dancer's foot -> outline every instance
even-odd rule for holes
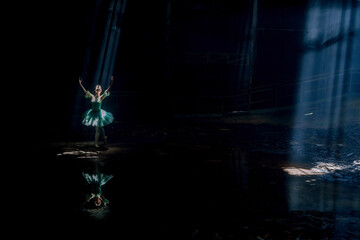
[[[99,145],[95,143],[94,147],[95,146],[97,149],[99,146]]]
[[[107,144],[107,136],[105,136],[104,139],[104,144]]]

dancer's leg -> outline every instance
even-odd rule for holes
[[[98,147],[98,142],[100,134],[100,128],[101,127],[97,126],[95,128],[95,147]]]
[[[103,140],[106,145],[107,143],[107,138],[105,134],[105,131],[103,127],[100,128],[100,133]]]

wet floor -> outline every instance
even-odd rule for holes
[[[238,125],[211,124],[207,126],[200,124],[191,125],[187,124],[173,128],[141,128],[137,125],[133,130],[127,126],[127,130],[138,135],[128,135],[116,138],[109,134],[109,144],[95,149],[91,141],[55,141],[38,145],[35,150],[41,157],[37,164],[43,175],[39,177],[42,181],[37,188],[43,204],[31,211],[40,219],[39,226],[45,226],[61,235],[76,234],[80,236],[112,236],[113,238],[144,239],[149,237],[157,239],[315,239],[359,239],[360,235],[359,222],[360,212],[359,157],[356,147],[352,148],[352,155],[347,154],[347,162],[323,158],[317,152],[297,158],[289,151],[292,141],[289,137],[289,128],[264,124]],[[88,208],[83,205],[88,193],[87,183],[82,173],[95,173],[98,172],[114,176],[102,188],[104,196],[110,201],[106,208]]]
[[[63,230],[72,229],[82,229],[86,231],[88,226],[99,227],[108,233],[143,237],[146,232],[160,239],[189,239],[189,234],[195,239],[324,239],[338,236],[347,239],[352,234],[359,238],[358,220],[360,209],[360,188],[342,181],[330,181],[320,173],[310,168],[308,164],[292,163],[287,155],[261,152],[249,152],[223,148],[216,148],[205,145],[191,145],[167,142],[130,145],[119,143],[112,143],[101,149],[92,148],[91,142],[76,142],[53,146],[49,160],[59,192],[65,192],[68,197],[61,206],[50,208],[51,215],[67,219],[62,225]],[[108,207],[101,209],[87,209],[81,206],[85,199],[87,184],[81,173],[93,173],[97,171],[114,176],[103,187],[103,192],[109,201]],[[348,228],[353,228],[348,234],[343,230]],[[55,201],[58,205],[62,201]],[[337,229],[342,224],[341,230]]]

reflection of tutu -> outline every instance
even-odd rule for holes
[[[89,109],[83,114],[83,118],[82,123],[83,124],[87,126],[101,126],[101,127],[109,124],[114,120],[113,115],[109,112],[104,111],[106,110],[101,109],[97,110],[99,109],[93,110],[95,109]]]
[[[100,186],[100,187],[106,183],[111,179],[114,177],[111,175],[107,175],[102,173],[94,174],[82,173],[82,174],[86,180],[89,184],[95,184]]]

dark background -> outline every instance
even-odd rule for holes
[[[170,123],[178,116],[185,115],[194,116],[212,114],[223,116],[232,112],[275,108],[295,105],[296,85],[292,84],[297,80],[302,53],[313,46],[304,46],[303,35],[306,31],[305,20],[307,8],[311,1],[276,1],[259,0],[255,46],[251,48],[249,30],[252,17],[252,1],[179,0],[173,1],[170,19],[166,17],[167,1],[128,0],[121,28],[121,33],[114,71],[115,82],[110,96],[104,103],[103,107],[115,115],[114,127],[124,128],[126,122],[139,122],[144,125],[158,125]],[[8,182],[20,184],[10,185],[12,200],[20,210],[19,214],[12,213],[15,228],[24,221],[28,227],[39,213],[48,216],[40,221],[55,220],[48,209],[63,211],[61,221],[66,221],[66,214],[72,211],[65,207],[73,204],[67,191],[69,185],[74,193],[76,188],[62,173],[69,172],[75,176],[80,170],[68,162],[54,163],[54,155],[50,150],[42,147],[42,142],[47,144],[57,141],[75,141],[82,137],[89,141],[91,135],[82,129],[80,115],[91,106],[83,97],[78,81],[80,75],[84,77],[84,86],[92,91],[93,85],[92,79],[97,61],[109,1],[79,0],[77,1],[17,2],[3,10],[14,13],[4,21],[10,31],[3,35],[10,43],[7,52],[9,56],[5,61],[11,63],[11,67],[5,69],[11,73],[5,78],[9,85],[10,112],[4,112],[4,119],[11,122],[11,127],[4,126],[9,147],[5,149],[13,155],[7,161],[15,165],[9,172]],[[153,166],[147,159],[149,148],[127,162],[124,169],[116,168],[120,171],[133,170],[123,175],[132,177],[136,184],[127,186],[127,192],[133,192],[133,186],[141,186],[146,180],[148,167],[156,169],[167,177],[176,178],[164,170],[168,165]],[[289,84],[280,94],[281,98],[276,103],[272,100],[248,105],[249,98],[246,94],[249,89],[265,87],[270,84]],[[272,99],[272,91],[253,94],[253,101]],[[138,172],[137,159],[141,159],[143,175],[138,179],[130,174]],[[190,181],[182,185],[182,193],[187,193],[186,187],[193,186]],[[181,176],[181,170],[174,163],[175,176]],[[148,205],[142,207],[152,214],[157,213]],[[190,155],[185,154],[175,158],[180,162]],[[235,62],[230,63],[222,59],[225,55]],[[350,67],[358,68],[359,62],[351,62]],[[350,36],[358,42],[357,31]],[[32,230],[38,232],[41,225],[36,225]],[[109,131],[113,140],[117,131]],[[156,179],[155,183],[167,184],[160,179]],[[177,213],[186,217],[186,211]],[[145,219],[151,223],[151,214]],[[186,136],[180,136],[181,140],[187,141]],[[194,156],[187,161],[193,161],[198,156]],[[84,61],[90,50],[90,58]],[[94,13],[99,14],[94,22]],[[179,208],[172,209],[186,209],[186,205]],[[182,231],[187,228],[179,225]],[[356,7],[357,1],[351,1]],[[238,58],[244,54],[246,58]],[[327,3],[321,4],[325,8]]]
[[[114,69],[115,83],[112,90],[114,97],[106,103],[109,110],[113,111],[117,119],[124,118],[146,119],[153,122],[171,119],[178,114],[225,114],[233,111],[272,108],[295,104],[296,87],[293,83],[298,80],[301,56],[307,48],[303,42],[303,36],[307,29],[305,25],[306,14],[310,1],[258,1],[257,26],[253,35],[256,39],[252,48],[250,32],[253,1],[172,1],[171,13],[167,19],[167,0],[155,1],[128,1],[121,25],[121,32]],[[45,4],[35,3],[22,3],[22,7],[14,21],[16,27],[10,30],[16,44],[13,56],[15,63],[12,72],[16,80],[14,84],[17,90],[23,90],[21,94],[25,101],[32,99],[31,110],[35,109],[41,119],[39,128],[57,127],[69,132],[73,124],[87,107],[80,97],[81,91],[78,84],[78,77],[83,76],[85,87],[92,91],[94,85],[93,78],[106,22],[108,1],[57,1]],[[249,99],[246,90],[284,83],[291,83],[279,93],[280,97],[276,102],[267,100],[272,99],[273,92],[263,92],[253,95],[252,105],[247,105]],[[221,55],[236,60],[234,64],[219,60]],[[348,66],[357,67],[358,63],[353,62]],[[240,60],[241,54],[245,54],[247,58]],[[254,103],[266,99],[266,103]],[[357,1],[352,1],[355,9]],[[321,5],[326,8],[327,2]]]
[[[246,74],[243,65],[202,63],[178,61],[171,53],[218,52],[228,54],[233,54],[239,51],[239,44],[247,39],[245,20],[251,17],[251,1],[242,1],[238,3],[231,1],[175,1],[171,15],[171,29],[168,34],[170,42],[166,43],[166,1],[128,1],[123,19],[121,36],[114,70],[115,82],[112,90],[128,93],[135,92],[139,93],[136,102],[122,102],[121,105],[127,105],[142,117],[172,115],[174,102],[168,101],[175,96],[195,96],[212,95],[230,96],[240,90],[248,88],[250,80],[240,74]],[[108,1],[102,1],[95,30],[92,22],[97,1],[62,1],[45,5],[35,3],[29,4],[29,9],[25,9],[25,17],[21,22],[21,58],[17,68],[19,73],[24,74],[25,92],[34,92],[31,97],[36,97],[40,105],[52,120],[59,120],[60,124],[72,114],[75,95],[79,93],[78,76],[81,75],[85,78],[84,85],[91,90],[94,84],[90,82],[92,67],[96,65],[96,58],[103,35],[103,28],[106,16],[105,7]],[[253,86],[258,86],[279,81],[291,81],[295,80],[300,35],[283,31],[258,30],[254,55],[255,71],[252,82]],[[303,18],[306,1],[297,1],[289,3],[273,0],[271,4],[264,1],[259,1],[258,28],[274,27],[303,29]],[[190,97],[187,104],[181,104],[179,112],[188,113],[194,112],[194,102]],[[92,53],[87,72],[83,72],[85,53],[90,49]],[[227,105],[227,111],[237,110],[230,101]],[[216,112],[209,101],[210,109],[203,112]]]

